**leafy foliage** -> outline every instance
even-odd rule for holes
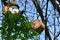
[[[18,13],[12,14],[12,13],[8,11],[9,12],[3,13],[3,16],[2,27],[1,32],[2,30],[2,40],[5,40],[3,39],[8,40],[17,40],[15,39],[27,40],[29,38],[34,38],[32,37],[38,34],[38,33],[34,31],[35,30],[31,28],[31,22],[28,21],[28,17],[21,15],[23,14]]]

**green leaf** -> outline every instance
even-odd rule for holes
[[[3,13],[3,16],[2,27],[1,32],[2,30],[2,35],[3,39],[8,40],[8,39],[11,40],[17,40],[15,39],[20,38],[22,40],[27,40],[29,38],[34,38],[32,37],[38,34],[34,29],[32,29],[31,25],[31,21],[30,23],[27,16],[24,16],[19,13],[12,14],[12,13],[8,11],[9,12]],[[22,32],[24,36],[24,37],[21,36]],[[31,32],[32,32],[32,33],[31,34]],[[12,33],[13,33],[13,34],[12,35]],[[3,36],[4,36],[4,37],[3,38]]]

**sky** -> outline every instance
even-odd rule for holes
[[[2,14],[2,9],[1,0],[0,1],[0,27],[2,22],[2,16],[1,18]]]

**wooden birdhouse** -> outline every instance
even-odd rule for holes
[[[37,19],[32,22],[32,27],[36,32],[41,33],[45,28],[45,27],[44,23],[40,20]]]
[[[3,5],[3,12],[5,12],[10,11],[12,14],[17,13],[19,12],[19,8],[18,4],[15,3],[17,2],[11,2],[7,3],[4,7]]]

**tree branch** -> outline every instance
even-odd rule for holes
[[[42,21],[44,21],[43,11],[42,10],[40,6],[39,0],[32,0],[32,1],[34,4],[37,10],[37,11],[41,17]],[[47,29],[47,25],[45,31],[46,29],[46,35],[49,39],[50,40],[51,39],[48,28]]]
[[[60,16],[60,8],[58,4],[57,5],[56,0],[50,0],[53,6],[59,13]]]
[[[32,0],[32,1],[34,4],[37,10],[37,11],[41,17],[41,18],[43,22],[44,18],[42,10],[39,3],[39,0]]]

